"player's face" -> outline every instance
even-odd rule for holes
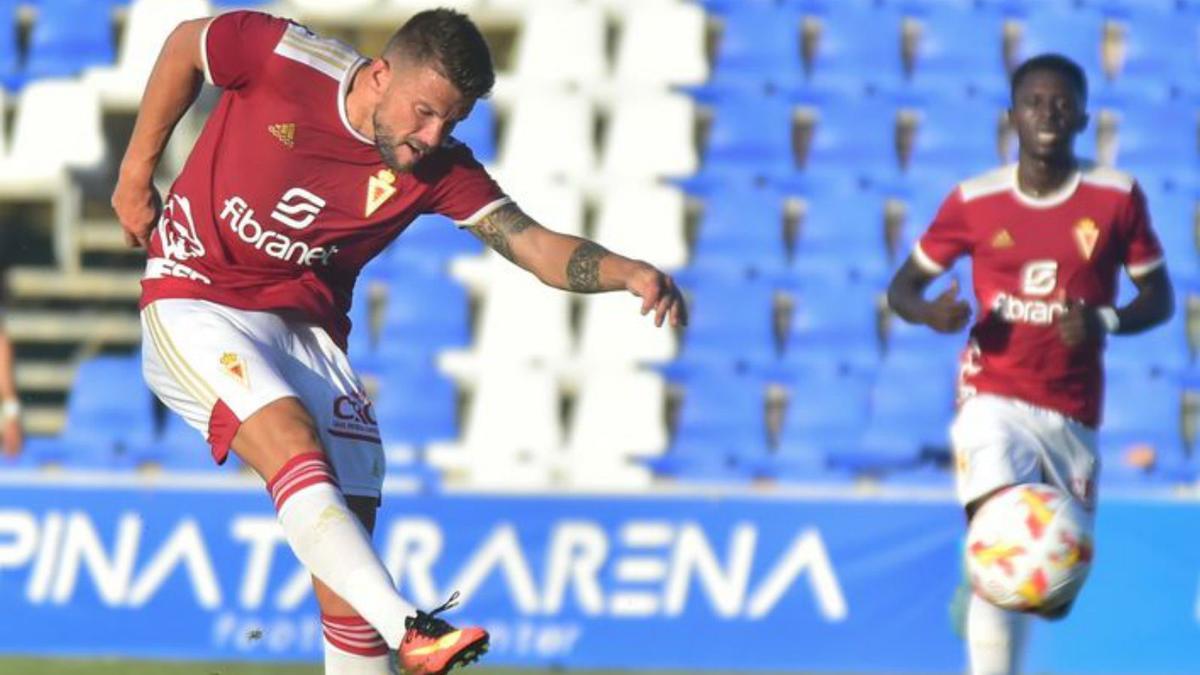
[[[1036,159],[1051,160],[1064,160],[1072,157],[1075,136],[1086,127],[1087,117],[1081,97],[1067,78],[1056,72],[1047,70],[1037,70],[1024,77],[1014,94],[1010,116],[1017,133],[1022,154]]]
[[[396,172],[407,172],[449,136],[456,124],[470,113],[474,102],[465,97],[444,77],[428,65],[401,66],[392,69],[390,81],[373,114],[375,141],[384,162]]]

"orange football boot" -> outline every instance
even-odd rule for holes
[[[456,606],[459,594],[456,590],[446,603],[428,613],[418,610],[416,616],[406,618],[405,623],[407,630],[397,654],[400,669],[407,675],[444,675],[454,669],[467,666],[480,658],[488,649],[489,635],[480,627],[469,627],[458,629],[436,615]]]

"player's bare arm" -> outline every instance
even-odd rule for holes
[[[925,300],[923,293],[936,276],[927,272],[910,257],[896,273],[888,288],[887,297],[890,308],[903,319],[910,323],[927,325],[939,333],[957,333],[963,329],[972,316],[969,304],[958,298],[958,280],[952,280],[949,287],[932,301]]]
[[[161,197],[153,185],[154,172],[174,128],[195,100],[202,84],[203,72],[200,40],[209,18],[184,21],[176,27],[165,42],[147,84],[134,128],[120,167],[118,181],[111,202],[129,245],[145,247],[162,208]]]
[[[18,396],[15,384],[13,350],[9,339],[2,326],[0,326],[0,426],[0,437],[3,441],[3,454],[13,457],[20,452],[23,442],[23,432],[20,421]]]
[[[553,287],[580,293],[590,293],[626,290],[643,299],[642,314],[655,311],[655,324],[660,327],[668,319],[673,326],[686,325],[686,307],[681,293],[671,277],[651,265],[616,254],[589,240],[555,232],[542,226],[515,205],[509,204],[498,209],[484,218],[471,229],[476,236],[507,259],[535,275],[544,283]]]
[[[1116,321],[1114,334],[1126,335],[1139,333],[1168,321],[1174,312],[1174,296],[1171,282],[1165,267],[1160,267],[1141,276],[1131,277],[1137,289],[1137,294],[1129,304],[1115,310]],[[1101,315],[1102,309],[1075,303],[1058,320],[1059,333],[1064,343],[1072,347],[1090,339],[1095,339],[1109,330]]]

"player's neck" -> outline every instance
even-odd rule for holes
[[[1074,156],[1069,155],[1061,158],[1046,159],[1023,156],[1019,158],[1017,170],[1017,187],[1022,193],[1034,197],[1041,197],[1055,192],[1063,187],[1072,177],[1077,168],[1077,162]]]
[[[364,65],[359,68],[352,77],[346,96],[346,112],[348,121],[355,130],[370,140],[375,138],[374,122],[371,112],[374,108],[374,101],[370,100],[372,95],[366,81],[369,76],[369,69]]]

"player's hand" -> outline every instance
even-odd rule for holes
[[[655,325],[661,327],[668,317],[672,326],[687,325],[687,311],[683,296],[671,277],[650,265],[642,263],[637,271],[632,275],[627,284],[627,289],[642,300],[641,314],[646,316],[652,309],[655,313]]]
[[[927,307],[924,323],[940,333],[958,333],[966,326],[971,317],[971,309],[968,303],[958,298],[959,287],[957,279],[951,279],[949,287],[935,298]]]
[[[3,423],[3,454],[8,457],[15,457],[21,452],[23,445],[23,431],[19,418],[14,418],[8,420]]]
[[[1059,315],[1056,321],[1060,337],[1067,347],[1072,348],[1098,336],[1102,331],[1099,318],[1093,308],[1087,306],[1080,301],[1072,301],[1067,306],[1066,311]]]
[[[162,200],[158,191],[150,181],[133,180],[122,177],[118,182],[110,202],[124,231],[126,243],[132,248],[147,248],[151,234],[159,219],[162,209]]]

